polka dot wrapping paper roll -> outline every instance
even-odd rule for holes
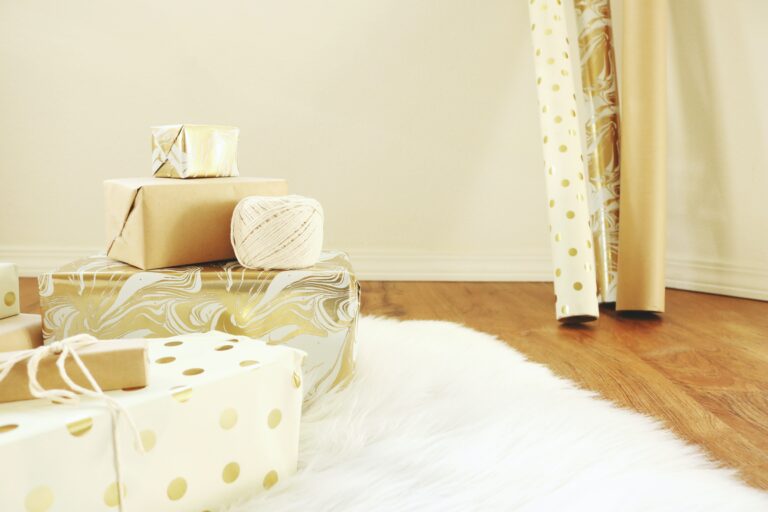
[[[594,268],[595,263],[587,200],[586,169],[581,149],[581,125],[578,118],[570,43],[566,21],[565,0],[529,0],[529,8],[539,104],[540,123],[545,165],[551,245],[554,267],[553,272],[556,314],[558,320],[571,322],[594,320],[599,316]]]
[[[138,430],[138,442],[123,418],[118,431],[122,480],[117,482],[112,446],[112,428],[108,409],[99,401],[86,399],[78,406],[60,406],[36,400],[0,404],[0,510],[33,512],[74,511],[119,511],[120,485],[126,497],[122,511],[165,511],[214,510],[272,487],[296,471],[302,396],[301,364],[305,353],[288,347],[274,346],[247,337],[213,332],[149,340],[150,378],[148,387],[108,392],[128,411]],[[136,447],[140,441],[144,454]]]

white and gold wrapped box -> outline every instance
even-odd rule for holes
[[[43,332],[47,342],[83,333],[102,339],[137,338],[160,338],[188,333],[215,330],[257,338],[276,345],[284,344],[307,352],[305,371],[305,393],[307,401],[351,377],[354,367],[356,325],[360,306],[358,282],[346,253],[324,252],[314,267],[287,271],[271,271],[248,269],[233,261],[144,271],[102,256],[81,259],[39,277],[40,301],[43,317]]]
[[[7,318],[11,316],[18,315],[20,311],[19,300],[19,287],[18,272],[16,266],[11,263],[0,263],[0,319]]]
[[[119,415],[115,435],[109,409],[98,398],[83,398],[79,404],[54,405],[40,399],[0,404],[0,510],[33,512],[80,511],[135,511],[170,512],[214,510],[270,487],[296,470],[302,397],[301,352],[287,347],[271,347],[258,340],[216,332],[149,341],[150,375],[148,387],[108,392],[126,411]],[[121,508],[118,496],[118,472],[125,497]],[[141,443],[130,427],[126,415],[134,422]],[[114,443],[120,458],[116,465]]]
[[[236,127],[212,125],[176,124],[152,127],[152,169],[154,177],[181,178],[229,177],[239,175],[237,164],[237,146],[239,131]]]

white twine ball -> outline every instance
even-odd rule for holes
[[[323,238],[323,211],[319,202],[313,199],[296,195],[283,196],[252,196],[242,199],[234,209],[231,226],[231,240],[237,259],[243,267],[262,269],[293,269],[311,267],[318,262],[322,248]]]

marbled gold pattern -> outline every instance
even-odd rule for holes
[[[579,34],[578,38],[580,53],[582,81],[587,118],[585,123],[587,147],[587,161],[589,173],[589,191],[590,221],[594,245],[598,298],[600,302],[615,302],[617,285],[620,173],[619,142],[619,107],[610,4],[610,0],[575,0],[576,17]]]
[[[237,157],[238,128],[228,126],[179,124],[152,127],[152,172],[155,177],[178,178],[223,177],[238,176]]]
[[[41,276],[39,280],[45,339],[49,341],[61,339],[76,333],[86,332],[102,339],[127,338],[155,338],[215,330],[262,339],[271,344],[286,344],[307,352],[304,370],[306,400],[349,378],[353,369],[356,326],[359,308],[359,287],[348,257],[342,253],[323,253],[320,262],[312,268],[288,271],[263,271],[246,269],[234,261],[145,271],[102,256],[83,259]]]

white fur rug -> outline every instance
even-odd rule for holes
[[[768,510],[768,495],[743,485],[730,471],[715,468],[697,448],[685,444],[646,416],[620,409],[531,362],[493,337],[451,323],[363,318],[359,328],[358,376],[344,389],[318,399],[304,414],[299,473],[233,510],[243,511],[399,511],[678,511],[754,512]]]

